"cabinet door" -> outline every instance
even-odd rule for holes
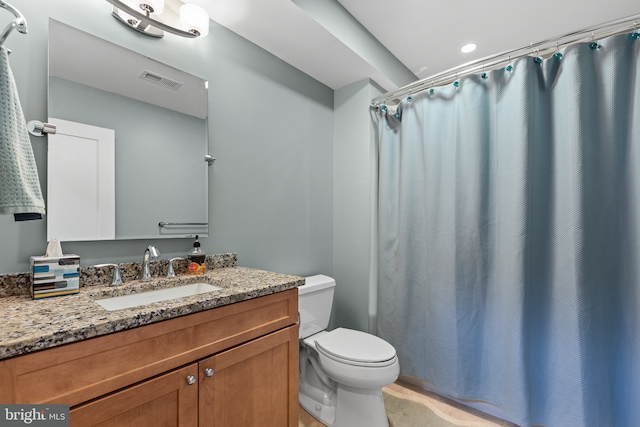
[[[298,325],[294,325],[215,355],[199,363],[200,381],[199,411],[200,419],[200,426],[213,427],[293,427],[298,425]]]
[[[197,373],[197,363],[188,366],[140,383],[91,402],[72,408],[70,415],[70,425],[80,427],[92,426],[109,427],[172,427],[176,426],[185,427],[197,427],[197,406],[198,396]],[[188,376],[192,376],[193,385],[188,383]]]

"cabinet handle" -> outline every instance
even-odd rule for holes
[[[205,368],[205,372],[204,370],[206,376],[209,377],[213,376],[214,372],[215,371],[211,368],[207,368],[206,370]]]
[[[196,383],[196,377],[192,375],[188,375],[190,376],[187,376],[186,381],[188,385],[192,385]]]

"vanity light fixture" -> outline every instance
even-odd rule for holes
[[[112,16],[129,28],[150,36],[159,38],[164,36],[165,32],[189,38],[206,37],[209,32],[209,14],[201,7],[194,4],[185,4],[179,0],[107,0],[113,7]]]

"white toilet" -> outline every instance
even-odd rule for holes
[[[389,427],[384,405],[381,388],[395,382],[399,374],[399,364],[394,347],[380,338],[364,332],[342,328],[327,332],[333,299],[335,280],[322,274],[305,278],[305,285],[298,288],[299,296],[300,328],[300,355],[299,400],[302,407],[322,423],[329,427]]]

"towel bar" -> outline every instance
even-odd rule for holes
[[[193,223],[183,222],[185,223],[177,222],[159,222],[158,226],[162,228],[168,226],[208,226],[208,222],[202,223]]]
[[[55,134],[57,129],[55,124],[45,123],[36,120],[32,120],[27,123],[27,127],[30,134],[36,136],[43,136],[46,134]]]
[[[0,35],[0,46],[2,45],[11,32],[15,29],[19,32],[23,34],[27,34],[27,24],[26,20],[20,11],[11,5],[2,0],[0,0],[0,8],[6,9],[14,15],[15,19],[10,22],[4,29]]]

